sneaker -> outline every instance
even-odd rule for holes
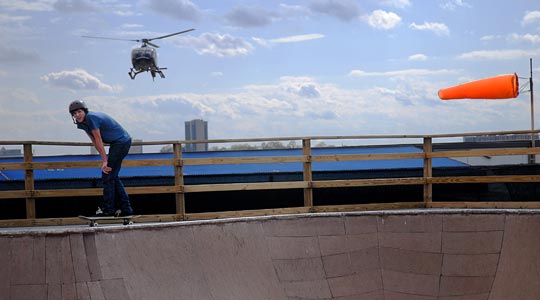
[[[91,217],[105,217],[114,216],[114,212],[106,212],[102,211],[98,206],[98,209],[94,215]]]
[[[129,216],[133,215],[133,210],[131,209],[127,210],[119,210],[118,216]]]

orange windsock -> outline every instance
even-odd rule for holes
[[[440,99],[444,100],[461,99],[499,99],[516,98],[519,94],[518,89],[519,87],[517,74],[510,74],[497,76],[474,81],[451,87],[439,90],[438,94]]]

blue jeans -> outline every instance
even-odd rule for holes
[[[128,195],[118,175],[120,171],[122,162],[125,157],[128,153],[131,146],[131,138],[129,141],[122,143],[114,143],[110,145],[108,156],[108,166],[113,169],[108,174],[102,173],[103,189],[103,196],[102,211],[105,213],[112,213],[118,209],[121,209],[124,214],[131,214],[132,210]]]

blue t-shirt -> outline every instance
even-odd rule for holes
[[[92,130],[99,129],[101,134],[102,139],[104,143],[112,144],[115,143],[123,143],[129,141],[131,138],[127,131],[123,129],[123,127],[111,117],[104,113],[98,112],[88,112],[85,117],[85,121],[81,123],[77,123],[77,127],[85,131],[88,135],[92,136]]]

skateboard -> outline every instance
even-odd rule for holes
[[[85,220],[90,222],[89,225],[91,227],[99,226],[98,221],[106,221],[123,220],[122,224],[124,225],[128,225],[133,224],[133,219],[140,217],[140,215],[118,216],[120,217],[112,216],[94,217],[86,216],[82,216],[78,216],[80,219]]]

